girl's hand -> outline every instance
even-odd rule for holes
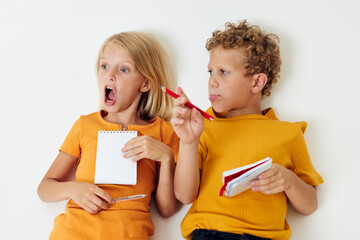
[[[151,159],[155,161],[168,161],[173,160],[173,152],[171,148],[165,144],[147,135],[142,135],[144,136],[139,136],[134,138],[127,142],[121,152],[126,152],[124,155],[125,158],[134,157],[131,161],[137,161],[146,158]]]
[[[91,214],[96,214],[102,210],[108,208],[113,202],[113,198],[106,192],[97,186],[93,184],[84,182],[72,182],[72,187],[71,185],[69,193],[69,197],[73,200],[82,208]]]
[[[177,87],[177,93],[181,96],[175,100],[174,105],[173,112],[172,110],[173,115],[171,121],[171,123],[176,133],[180,139],[183,143],[190,144],[195,142],[199,139],[204,127],[204,120],[200,113],[195,108],[191,109],[185,106],[185,103],[189,101],[182,89],[183,88]]]
[[[274,194],[286,191],[291,185],[293,181],[295,174],[290,170],[278,164],[274,163],[270,169],[259,175],[258,180],[254,180],[251,182],[252,190],[255,192],[260,192],[266,194]]]

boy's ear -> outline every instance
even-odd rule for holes
[[[148,92],[150,89],[151,88],[150,83],[148,79],[145,79],[145,80],[140,87],[140,91],[143,92]]]
[[[263,73],[258,73],[260,74],[254,74],[253,78],[252,87],[252,91],[253,93],[257,93],[261,92],[264,87],[266,84],[268,80],[267,75]]]

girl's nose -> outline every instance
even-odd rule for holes
[[[111,71],[108,71],[107,78],[109,81],[115,81],[116,79],[115,75],[113,70],[109,70]]]

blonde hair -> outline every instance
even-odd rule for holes
[[[250,25],[245,19],[237,25],[229,22],[225,24],[225,30],[221,31],[217,30],[213,32],[212,37],[207,40],[206,47],[208,51],[218,46],[221,46],[225,49],[240,49],[244,51],[245,55],[245,61],[244,66],[248,75],[259,73],[266,73],[268,80],[262,91],[262,95],[269,96],[271,93],[272,84],[276,84],[279,75],[281,64],[279,45],[279,39],[277,35],[273,34],[267,34],[260,29],[258,25]]]
[[[127,50],[133,60],[136,67],[139,71],[150,83],[150,90],[142,94],[138,107],[137,114],[144,120],[149,120],[157,116],[169,121],[171,117],[171,111],[173,104],[173,100],[169,95],[162,92],[160,85],[168,88],[172,88],[174,84],[174,77],[172,69],[169,63],[168,55],[165,50],[157,40],[150,35],[140,32],[135,32],[124,32],[110,36],[103,44],[99,52],[96,67],[96,72],[98,75],[100,68],[100,60],[104,50],[108,43],[113,43]]]

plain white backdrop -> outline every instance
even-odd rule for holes
[[[207,72],[208,54],[204,47],[206,40],[214,29],[222,29],[226,21],[235,22],[246,18],[251,24],[258,24],[267,32],[274,32],[279,36],[283,63],[280,80],[274,87],[271,97],[264,100],[263,107],[273,106],[279,118],[288,121],[307,121],[309,125],[305,136],[314,165],[326,182],[318,187],[319,207],[315,214],[304,217],[289,209],[288,220],[293,230],[292,240],[313,239],[349,239],[359,235],[358,225],[360,185],[357,177],[360,164],[358,151],[360,142],[359,111],[359,97],[360,79],[358,75],[360,62],[359,2],[350,0],[256,1],[156,1],[128,1],[110,0],[98,1],[0,0],[0,68],[1,78],[0,97],[1,111],[0,115],[1,163],[0,169],[1,211],[0,239],[47,239],[55,217],[64,211],[65,202],[55,203],[42,203],[37,195],[36,188],[55,157],[61,144],[75,120],[82,114],[87,114],[98,110],[97,81],[95,75],[95,61],[101,44],[110,35],[127,30],[143,31],[155,35],[168,51],[174,66],[178,85],[183,87],[192,102],[205,110],[210,105],[207,94]],[[184,206],[177,214],[167,219],[161,219],[154,208],[152,214],[156,229],[152,239],[164,240],[181,238],[179,225],[188,208]]]

